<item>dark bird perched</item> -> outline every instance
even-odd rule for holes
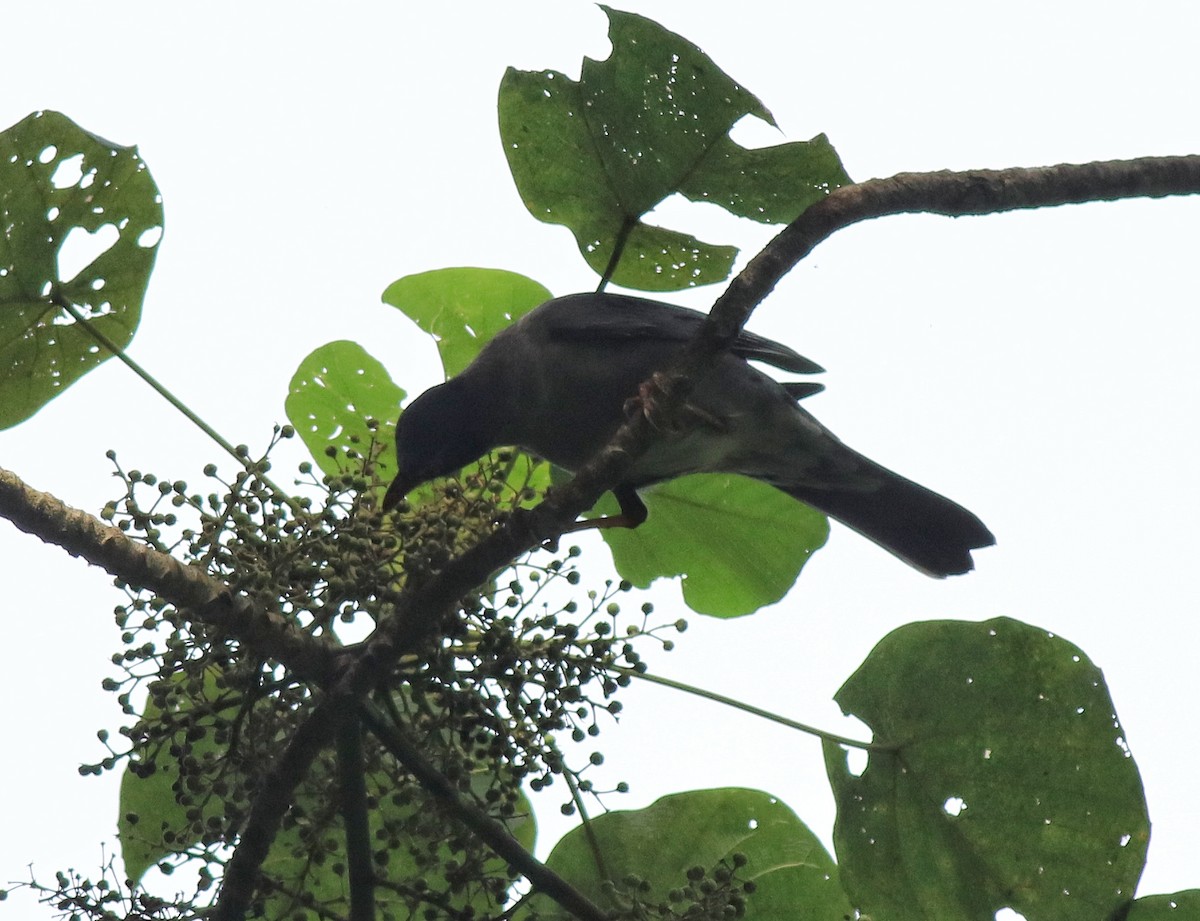
[[[420,483],[454,472],[499,445],[516,445],[571,471],[579,468],[610,441],[626,417],[626,403],[654,373],[666,369],[706,317],[678,306],[615,294],[591,293],[551,299],[493,338],[464,372],[417,397],[401,415],[397,427],[397,476],[385,495],[384,507],[391,508]],[[994,544],[994,537],[973,512],[878,465],[846,446],[796,402],[821,388],[819,384],[778,382],[748,364],[753,359],[795,373],[817,373],[823,369],[785,346],[743,331],[729,351],[719,354],[688,396],[683,430],[659,436],[614,489],[624,514],[600,523],[637,526],[647,514],[635,490],[653,483],[697,472],[737,473],[762,480],[845,524],[925,574],[939,578],[972,570],[971,550]]]

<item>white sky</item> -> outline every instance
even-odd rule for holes
[[[658,671],[836,730],[846,727],[830,697],[885,633],[913,619],[1014,616],[1074,640],[1103,668],[1145,783],[1154,829],[1142,894],[1194,887],[1200,788],[1195,782],[1197,671],[1198,441],[1196,199],[1101,204],[987,218],[903,217],[855,227],[820,247],[759,310],[750,326],[791,344],[829,369],[826,393],[805,404],[855,448],[976,510],[999,538],[972,576],[930,581],[840,528],[788,599],[756,617],[725,623],[694,617],[675,654],[652,661]],[[378,296],[399,275],[450,265],[488,265],[524,272],[562,294],[595,286],[566,230],[533,221],[516,197],[497,138],[494,98],[506,65],[577,72],[580,55],[607,56],[605,18],[596,6],[575,0],[439,4],[232,4],[8,4],[0,128],[41,107],[61,110],[92,132],[141,149],[165,197],[167,227],[133,353],[231,440],[265,445],[295,366],[313,347],[340,337],[361,341],[412,394],[436,381],[433,349]],[[1079,2],[782,4],[774,0],[631,0],[625,5],[692,39],[774,112],[788,140],[828,132],[854,179],[925,169],[1021,166],[1200,151],[1196,104],[1200,4]],[[99,690],[118,642],[109,577],[0,523],[0,646],[8,651],[0,687],[8,756],[0,761],[0,883],[71,866],[93,873],[116,820],[116,777],[79,779],[75,765],[103,756],[93,731],[120,724],[115,699]],[[634,785],[623,805],[642,805],[669,791],[734,784],[767,789],[786,801],[828,841],[834,811],[816,741],[661,690],[630,692],[621,725],[601,736],[607,775]],[[116,448],[123,464],[194,482],[219,451],[113,361],[18,428],[0,434],[0,464],[83,509],[98,510],[115,492],[104,450]],[[768,234],[698,207],[665,207],[677,225],[751,252]],[[546,802],[541,852],[567,827]],[[743,141],[774,144],[781,136],[747,125]],[[717,288],[674,298],[704,308]],[[672,588],[655,594],[663,614],[678,594]]]

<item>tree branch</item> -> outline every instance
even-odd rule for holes
[[[371,921],[375,918],[374,867],[371,850],[370,816],[366,786],[361,723],[355,711],[339,729],[337,743],[337,755],[341,808],[346,841],[346,863],[350,894],[349,921]]]
[[[819,244],[840,229],[864,220],[898,213],[982,214],[1082,202],[1200,193],[1200,155],[1033,168],[904,174],[840,188],[809,208],[756,255],[716,301],[707,322],[664,377],[673,384],[655,404],[665,418],[687,397],[692,381],[710,365],[713,356],[733,342],[751,313],[786,273]],[[619,430],[611,442],[567,483],[552,490],[534,510],[515,513],[503,527],[447,565],[440,573],[407,597],[395,616],[368,642],[382,661],[412,650],[457,599],[524,552],[557,537],[621,477],[657,435],[640,413]]]
[[[322,684],[332,680],[338,651],[324,641],[303,632],[281,616],[257,610],[246,597],[233,595],[227,586],[198,569],[128,538],[122,531],[65,504],[53,496],[30,487],[14,474],[0,467],[0,516],[8,519],[21,530],[104,569],[128,585],[151,590],[172,602],[192,619],[231,634],[263,656],[279,660],[300,677]]]
[[[390,725],[369,707],[363,706],[363,718],[378,739],[416,779],[450,814],[473,832],[497,854],[523,875],[538,889],[581,921],[607,921],[608,914],[526,850],[501,822],[466,801],[451,783],[397,727]]]
[[[997,170],[947,171],[902,174],[842,187],[808,208],[755,256],[715,302],[709,323],[690,351],[689,365],[699,368],[719,349],[732,343],[754,308],[794,266],[834,232],[864,220],[904,213],[929,213],[954,217],[1142,197],[1154,198],[1200,193],[1200,156],[1190,155]]]
[[[351,695],[339,684],[339,691],[327,696],[312,708],[283,753],[265,774],[234,852],[226,865],[220,892],[212,916],[215,921],[244,921],[258,882],[260,869],[279,830],[283,817],[294,802],[295,789],[307,774],[313,762],[328,745],[354,712]]]

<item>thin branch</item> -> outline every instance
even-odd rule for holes
[[[733,342],[753,310],[795,265],[824,240],[842,228],[867,219],[902,213],[933,213],[951,216],[974,215],[1087,202],[1200,193],[1200,156],[1192,155],[1034,168],[900,174],[894,177],[841,187],[807,209],[750,261],[715,302],[709,317],[693,341],[684,346],[674,368],[656,379],[671,381],[670,389],[656,396],[656,405],[665,419],[685,399],[695,378],[711,365],[712,357]],[[616,483],[656,436],[643,415],[637,413],[573,479],[553,492],[523,520],[519,518],[460,559],[461,566],[448,566],[441,576],[448,582],[500,567],[503,553],[518,547],[518,553],[555,536]],[[453,592],[448,585],[426,585],[428,598],[439,603]]]
[[[582,828],[589,847],[598,876],[602,879],[608,881],[614,881],[609,869],[581,792],[575,774],[564,766],[563,775],[566,782],[576,809],[579,814]]]
[[[279,660],[300,677],[322,684],[330,680],[338,652],[333,646],[302,631],[281,616],[257,610],[245,596],[233,595],[225,584],[196,568],[130,539],[124,532],[25,484],[18,476],[0,467],[0,517],[6,518],[21,530],[105,570],[131,586],[150,589],[186,612],[189,618],[226,632],[264,656]]]
[[[51,304],[70,315],[75,322],[112,355],[119,360],[224,450],[242,464],[245,459],[241,457],[233,446],[144,368],[127,354],[124,349],[106,335],[57,290],[53,289],[48,298]]]
[[[581,921],[608,921],[607,913],[537,859],[523,847],[502,823],[465,800],[446,777],[438,771],[413,742],[397,727],[389,724],[371,706],[364,706],[362,710],[364,720],[379,740],[417,780],[450,814],[473,832],[497,854],[547,896]]]

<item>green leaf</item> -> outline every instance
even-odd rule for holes
[[[1191,889],[1167,895],[1155,895],[1139,898],[1133,901],[1128,913],[1122,921],[1193,921],[1200,916],[1200,889]]]
[[[87,132],[56,111],[37,112],[0,134],[0,331],[0,429],[24,421],[76,380],[112,356],[53,299],[67,301],[121,349],[129,344],[139,323],[144,296],[161,234],[163,215],[159,192],[136,148],[118,146]],[[66,241],[69,257],[76,244],[96,255],[78,272],[59,263]]]
[[[527,72],[508,69],[499,93],[500,133],[511,171],[525,205],[537,219],[569,227],[587,263],[602,274],[619,245],[626,244],[612,281],[627,287],[661,292],[721,281],[729,275],[737,249],[699,241],[688,234],[646,224],[640,219],[668,196],[678,192],[693,200],[713,202],[739,215],[770,222],[791,221],[813,202],[849,180],[826,138],[746,151],[727,136],[739,119],[749,114],[774,125],[774,119],[757,98],[726,75],[695,45],[644,17],[603,7],[609,16],[612,53],[604,62],[585,59],[578,83],[555,71]]]
[[[681,586],[686,605],[698,613],[722,617],[743,616],[779,600],[790,590],[811,554],[825,543],[830,529],[826,516],[764,483],[737,475],[697,474],[656,485],[642,494],[650,516],[638,529],[604,529],[601,533],[610,547],[618,574],[643,589],[657,578],[683,576]],[[606,495],[592,512],[615,515],[619,511],[612,495]]]
[[[382,297],[384,302],[399,309],[436,340],[447,379],[461,372],[495,334],[552,297],[544,286],[522,275],[504,270],[465,267],[436,270],[403,277],[389,285]]]
[[[895,752],[871,752],[865,772],[856,777],[848,770],[844,751],[826,742],[826,765],[839,807],[834,838],[846,889],[858,908],[878,921],[937,918],[990,921],[1000,907],[1010,907],[1030,921],[1106,918],[1132,896],[1144,863],[1150,828],[1140,779],[1100,672],[1074,644],[1006,617],[982,623],[944,621],[910,624],[888,635],[836,695],[842,709],[869,724],[878,743],[898,746]]]
[[[148,777],[139,777],[127,767],[121,779],[119,796],[118,839],[127,878],[136,884],[147,870],[165,858],[184,851],[201,839],[201,832],[186,816],[190,808],[177,801],[175,787],[179,786],[179,759],[164,747],[154,758],[156,771]],[[177,714],[203,706],[217,710],[217,703],[225,693],[218,686],[219,671],[213,667],[205,670],[200,697],[182,697],[170,712]],[[214,740],[214,734],[209,732],[190,741],[189,758],[198,763],[219,756],[222,749]],[[217,798],[210,798],[202,803],[200,821],[223,814],[223,805]],[[151,698],[147,703],[143,718],[150,723],[162,719],[162,711]],[[181,689],[193,679],[181,670],[167,680]],[[216,716],[199,724],[213,726]]]
[[[605,910],[615,907],[608,881],[618,883],[632,874],[649,884],[649,890],[637,896],[652,905],[666,901],[669,891],[686,886],[688,869],[698,866],[710,871],[723,861],[731,867],[734,853],[745,855],[747,864],[737,871],[737,879],[755,883],[755,891],[746,895],[745,920],[750,921],[791,921],[798,918],[841,919],[852,914],[840,887],[836,865],[813,834],[788,807],[770,794],[748,789],[728,788],[672,794],[641,810],[610,812],[591,819],[589,831],[601,856],[606,875],[600,873],[588,833],[580,826],[563,837],[546,860],[547,865]],[[564,917],[563,911],[543,896],[535,896],[531,905],[542,917]]]
[[[363,455],[375,444],[376,468],[381,480],[386,481],[396,472],[394,439],[395,421],[406,392],[394,384],[383,365],[356,343],[342,340],[328,343],[315,350],[304,359],[293,375],[285,403],[286,415],[301,437],[320,469],[326,474],[335,475],[350,465],[351,469],[361,469],[361,461],[349,457],[350,450]],[[332,448],[336,453],[331,457],[327,451]]]

